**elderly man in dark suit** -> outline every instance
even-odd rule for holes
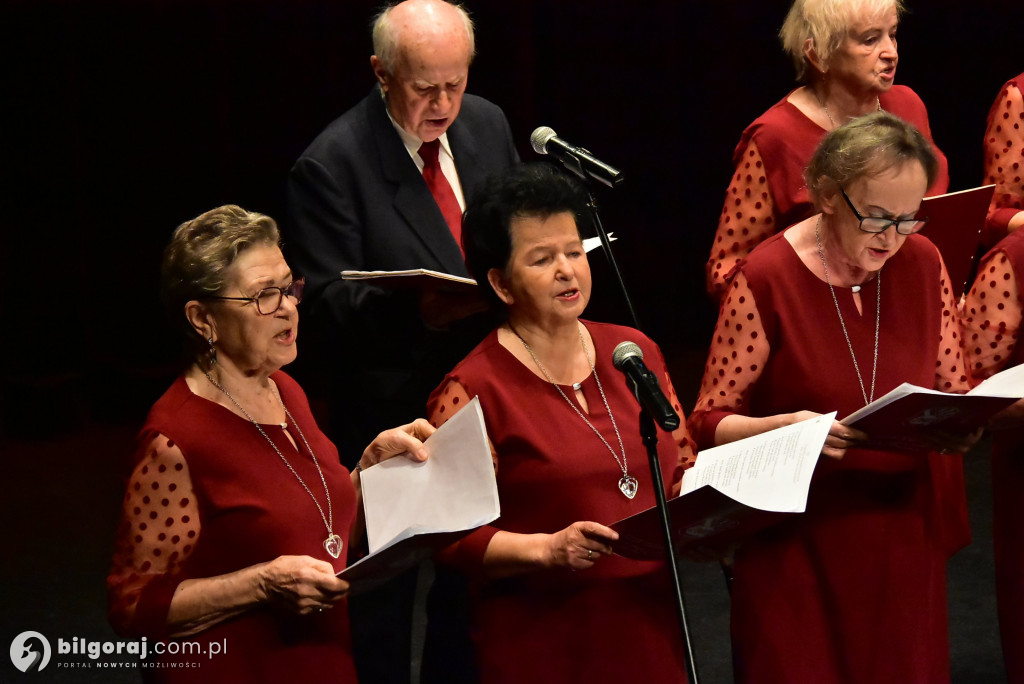
[[[475,51],[472,21],[461,7],[438,0],[408,0],[384,10],[374,22],[372,68],[378,82],[367,97],[327,127],[294,164],[289,181],[289,219],[286,246],[295,269],[307,278],[305,339],[314,341],[311,357],[327,385],[331,435],[342,454],[357,453],[348,447],[367,443],[385,427],[403,423],[423,414],[427,397],[444,375],[493,328],[481,298],[442,289],[397,290],[341,279],[341,270],[387,270],[428,269],[466,277],[459,239],[465,199],[486,177],[519,162],[508,123],[499,107],[465,92],[470,64]],[[414,581],[407,577],[371,598],[352,600],[353,636],[361,680],[376,681],[409,681],[408,604]],[[447,652],[433,653],[434,629],[451,618],[451,613],[431,609],[423,680],[466,680],[466,670],[430,667],[431,661],[458,662],[451,630],[441,633]],[[449,584],[456,581],[440,572],[431,603],[456,601]],[[421,569],[418,596],[425,585]],[[394,607],[382,605],[385,593]]]
[[[519,161],[507,120],[497,105],[465,93],[474,44],[471,20],[461,8],[439,0],[409,0],[384,11],[375,22],[372,67],[379,83],[360,103],[329,125],[293,165],[289,186],[288,256],[307,279],[308,322],[325,338],[331,391],[331,435],[344,454],[349,444],[366,444],[365,436],[421,415],[430,392],[450,368],[483,337],[489,324],[470,314],[483,307],[479,300],[442,291],[398,291],[341,279],[341,270],[400,270],[422,268],[467,276],[454,228],[424,178],[425,165],[420,145],[439,140],[438,162],[458,204],[453,213],[460,215],[467,195],[486,177]]]

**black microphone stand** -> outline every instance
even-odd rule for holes
[[[667,506],[660,463],[657,452],[657,431],[653,418],[641,407],[640,416],[641,436],[647,448],[653,485],[655,489],[656,503],[663,528],[666,548],[666,557],[672,580],[686,657],[687,670],[691,684],[698,684],[698,674],[691,639],[681,578],[674,549],[675,545],[671,516]],[[603,247],[611,269],[626,302],[635,328],[641,329],[638,317],[628,293],[626,286],[611,249],[610,242],[599,216],[597,204],[588,179],[584,174],[575,173],[582,178],[589,197],[588,206],[593,224]]]
[[[585,176],[583,180],[588,196],[588,205],[592,222],[602,245],[610,267],[628,308],[633,325],[637,330],[641,329],[638,317],[630,297],[623,278],[610,246],[610,241],[601,221],[595,197]]]
[[[659,511],[666,548],[666,557],[670,571],[676,600],[677,615],[680,622],[686,658],[687,670],[691,684],[698,684],[697,668],[690,634],[681,579],[675,552],[675,543],[670,514],[668,510],[657,448],[658,437],[655,422],[645,409],[641,408],[639,418],[641,436],[647,449],[653,484],[655,490],[656,504]]]

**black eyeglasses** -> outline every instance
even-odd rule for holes
[[[254,302],[260,315],[268,315],[276,313],[279,309],[285,296],[292,298],[297,305],[301,301],[305,284],[305,278],[298,278],[283,288],[274,286],[261,289],[253,297],[237,297],[215,296],[211,295],[203,298],[210,299]]]
[[[843,188],[840,187],[842,196],[855,216],[859,221],[860,230],[870,233],[882,233],[891,226],[895,226],[898,234],[905,235],[911,235],[922,229],[927,222],[929,218],[897,219],[882,217],[863,217],[855,207]]]

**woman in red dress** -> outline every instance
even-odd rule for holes
[[[997,416],[992,425],[993,539],[994,548],[998,610],[1004,662],[1010,684],[1024,684],[1024,543],[1021,538],[1024,527],[1024,509],[1021,505],[1021,494],[1024,489],[1024,399]],[[1024,235],[1024,231],[1016,230],[999,242],[982,260],[974,285],[962,304],[961,312],[966,356],[973,379],[980,381],[1001,370],[1024,362]]]
[[[477,581],[473,596],[474,634],[482,682],[642,681],[648,683],[686,681],[684,650],[665,563],[630,560],[613,554],[617,534],[606,525],[654,506],[655,494],[639,429],[639,406],[612,362],[613,349],[622,341],[635,341],[675,407],[680,412],[659,348],[638,330],[580,320],[591,292],[590,269],[576,225],[587,199],[577,185],[545,164],[525,164],[489,182],[466,209],[463,231],[467,264],[483,290],[507,311],[508,319],[461,362],[431,396],[427,414],[437,426],[475,397],[479,396],[493,450],[502,515],[494,524],[478,529],[447,554]],[[661,432],[658,449],[667,490],[674,487],[695,454],[685,426],[670,434]]]
[[[360,477],[341,466],[336,448],[317,427],[303,391],[279,368],[295,359],[302,279],[295,279],[280,250],[278,229],[271,218],[230,205],[207,212],[178,227],[164,255],[161,288],[169,314],[182,324],[194,354],[189,366],[152,408],[139,437],[134,468],[125,495],[115,554],[108,580],[111,624],[123,635],[148,638],[154,658],[143,674],[157,681],[261,682],[304,681],[355,682],[345,598],[350,585],[334,575],[345,567],[350,540],[361,535]],[[366,467],[404,452],[427,458],[421,440],[434,430],[422,420],[382,433],[365,451],[359,465]],[[182,646],[181,641],[198,642],[205,648],[201,655]]]
[[[880,112],[858,118],[827,135],[811,160],[805,179],[820,213],[767,240],[738,265],[721,309],[690,430],[702,447],[722,444],[835,409],[843,417],[904,382],[954,392],[969,388],[959,350],[959,326],[946,272],[934,245],[914,233],[924,224],[914,216],[939,169],[929,142],[919,131],[891,114]],[[951,547],[965,538],[966,514],[960,457],[870,451],[856,447],[863,434],[836,422],[829,433],[804,514],[746,539],[735,552],[731,626],[736,679],[740,682],[871,682],[932,683],[949,680],[945,564]],[[960,452],[970,446],[971,438],[943,440],[943,449]]]
[[[733,154],[735,172],[726,197],[706,271],[708,292],[718,301],[727,288],[730,269],[767,237],[815,213],[802,173],[823,135],[854,117],[880,110],[891,112],[916,126],[932,142],[927,111],[921,99],[909,87],[893,85],[898,59],[896,32],[903,9],[901,0],[795,0],[780,32],[783,47],[796,64],[797,79],[805,83],[759,117],[744,132]],[[929,185],[928,194],[946,193],[949,181],[945,156],[931,143],[939,163],[937,173]]]

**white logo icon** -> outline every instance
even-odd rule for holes
[[[49,662],[51,655],[51,648],[47,639],[40,633],[33,631],[25,631],[17,636],[13,641],[10,648],[10,654],[13,664],[22,672],[32,672],[42,670]]]

